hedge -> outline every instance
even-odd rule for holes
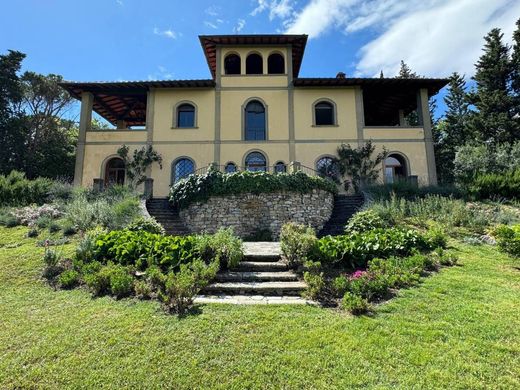
[[[245,171],[228,174],[212,170],[203,175],[191,175],[185,179],[179,181],[172,186],[170,192],[170,199],[173,203],[182,207],[197,201],[206,201],[209,197],[245,193],[251,193],[255,194],[276,192],[281,191],[288,191],[306,193],[319,189],[333,193],[337,193],[337,188],[334,183],[326,179],[319,177],[312,177],[302,172],[298,172],[290,174],[281,173],[279,174],[272,174],[264,172],[253,172]]]
[[[474,180],[470,186],[470,192],[475,198],[482,199],[488,199],[498,197],[510,199],[516,199],[520,198],[520,168],[519,170],[509,171],[498,173],[491,173],[478,175]]]
[[[27,179],[24,173],[13,171],[7,176],[0,175],[0,206],[24,206],[32,204],[43,204],[47,199],[54,183],[52,180],[44,178],[39,178],[32,180]]]

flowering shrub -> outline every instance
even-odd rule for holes
[[[315,247],[317,240],[314,230],[310,227],[290,222],[282,226],[280,237],[280,244],[282,253],[289,263],[290,266],[296,266],[304,263],[308,256]]]
[[[62,216],[62,213],[56,206],[47,204],[40,206],[29,206],[17,209],[12,213],[18,220],[20,224],[29,226],[30,227],[34,227],[39,219],[45,217],[49,219],[56,219]]]

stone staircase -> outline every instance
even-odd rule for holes
[[[289,270],[287,264],[281,260],[279,242],[245,242],[244,247],[245,258],[236,268],[219,273],[213,283],[207,286],[195,301],[199,303],[217,302],[245,304],[281,304],[286,303],[297,304],[309,302],[299,296],[306,287],[306,283],[298,280],[297,276],[293,271]]]
[[[318,234],[319,238],[328,235],[339,235],[343,234],[345,225],[350,217],[361,208],[364,202],[364,196],[360,194],[361,195],[336,195],[334,198],[334,206],[331,217],[320,232]]]
[[[172,206],[168,199],[164,198],[154,198],[146,201],[146,206],[149,214],[153,217],[164,227],[166,234],[175,235],[185,235],[189,234],[189,231],[179,216],[178,209]]]

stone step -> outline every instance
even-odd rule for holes
[[[253,262],[276,262],[280,260],[280,255],[278,254],[273,254],[269,253],[263,254],[258,253],[252,254],[247,254],[247,252],[244,256],[244,261]]]
[[[217,282],[246,281],[297,281],[298,279],[296,274],[292,272],[288,271],[276,272],[254,272],[248,271],[242,272],[232,271],[228,271],[223,273],[217,274],[215,279]]]
[[[260,272],[262,271],[266,272],[273,271],[283,271],[288,269],[287,264],[282,262],[261,262],[241,261],[238,265],[234,271],[256,271]]]
[[[298,296],[274,296],[252,295],[233,295],[220,294],[216,295],[199,295],[195,297],[194,302],[197,304],[211,304],[218,303],[244,305],[283,305],[287,304],[294,305],[300,305],[304,304],[313,305],[317,305],[317,303]]]
[[[250,294],[263,295],[299,295],[306,287],[305,282],[293,281],[282,282],[278,281],[276,282],[218,282],[210,284],[203,290],[203,294],[214,293],[226,293],[236,295]]]

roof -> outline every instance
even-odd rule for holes
[[[204,35],[198,36],[203,49],[213,78],[216,76],[216,49],[217,45],[224,45],[228,46],[239,45],[266,45],[270,46],[277,45],[292,45],[292,51],[293,77],[297,77],[299,73],[308,36],[306,35],[298,35],[280,34],[274,35],[257,34],[253,35]]]
[[[102,82],[63,82],[58,84],[65,89],[74,97],[80,100],[82,92],[89,92],[94,95],[93,110],[111,123],[115,125],[118,120],[125,120],[129,126],[144,126],[146,122],[146,111],[147,91],[151,88],[214,88],[215,82],[210,79],[203,79],[201,80],[172,80],[166,81]]]
[[[360,86],[367,89],[372,89],[401,88],[408,89],[427,88],[430,96],[435,95],[441,89],[449,83],[449,79],[439,78],[296,78],[293,82],[295,87],[331,87],[354,86]]]

